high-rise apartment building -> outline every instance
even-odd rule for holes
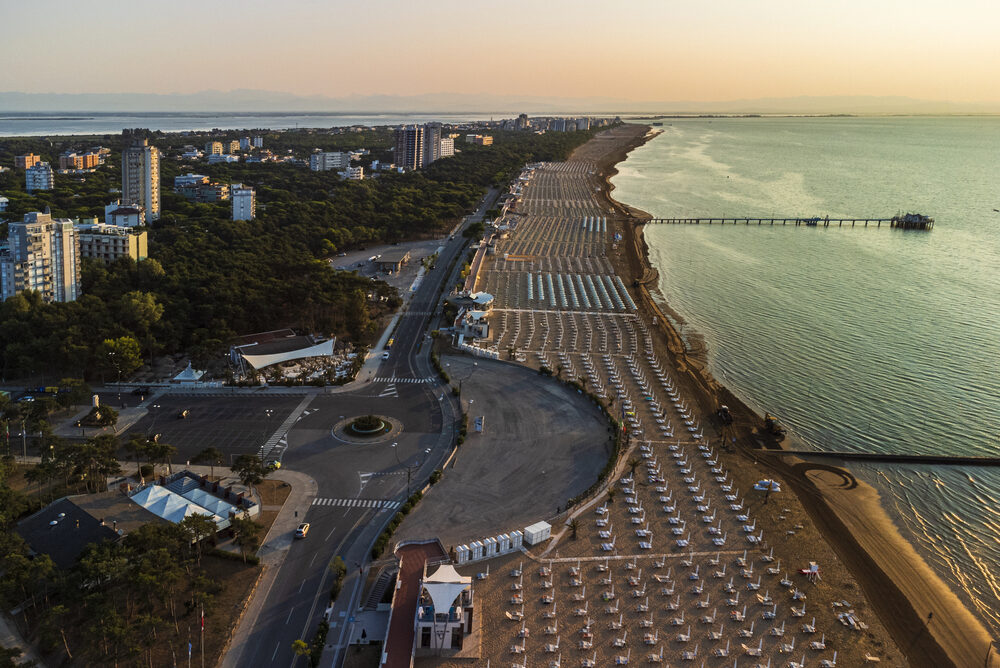
[[[254,148],[263,148],[263,136],[256,136],[252,138],[252,144]]]
[[[240,148],[240,140],[232,140],[228,142],[228,149],[227,153],[231,154],[239,152]]]
[[[527,114],[522,113],[517,117],[516,121],[515,126],[517,130],[523,130],[527,129],[529,125],[528,118]]]
[[[32,192],[42,190],[51,190],[54,186],[54,174],[48,162],[38,162],[25,171],[26,192]]]
[[[141,207],[145,210],[147,223],[158,220],[160,215],[160,186],[159,151],[144,139],[132,139],[122,155],[122,204]]]
[[[205,153],[209,155],[218,154],[223,154],[223,146],[221,142],[216,141],[206,142],[205,149]]]
[[[255,192],[250,186],[245,186],[241,183],[233,183],[230,190],[232,205],[232,218],[234,221],[241,220],[253,220],[255,216]]]
[[[416,169],[424,165],[424,126],[403,126],[395,131],[396,146],[394,159],[397,167],[406,170]]]
[[[440,158],[440,145],[442,134],[442,127],[440,123],[429,123],[424,125],[423,137],[424,143],[423,158],[420,166],[424,167],[436,160]]]
[[[239,149],[243,151],[248,151],[251,147],[251,137],[244,137],[239,139]]]
[[[9,222],[7,247],[0,251],[0,298],[5,300],[22,291],[31,290],[40,292],[45,302],[66,302],[75,300],[80,292],[79,247],[79,238],[71,220],[65,219],[53,220],[50,214],[35,212],[25,214],[23,222]]]

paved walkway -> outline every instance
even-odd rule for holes
[[[17,629],[15,624],[4,615],[0,615],[0,644],[5,648],[20,648],[24,653],[15,661],[19,664],[31,661],[35,661],[38,668],[45,668],[46,665],[36,653],[33,647],[25,641]]]
[[[219,665],[225,668],[241,668],[236,664],[240,653],[254,627],[276,577],[292,543],[294,529],[301,522],[317,493],[317,482],[306,474],[282,469],[271,474],[268,478],[289,483],[291,487],[290,494],[270,529],[258,552],[264,571],[255,593],[237,627]]]

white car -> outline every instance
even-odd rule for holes
[[[382,358],[384,360],[388,360],[390,357],[390,351],[385,351],[384,353],[383,351]]]

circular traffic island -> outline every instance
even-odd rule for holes
[[[356,437],[371,437],[382,434],[389,427],[385,420],[375,415],[366,415],[354,419],[346,426],[345,431],[348,435]]]
[[[370,414],[341,420],[331,430],[332,435],[337,439],[344,442],[356,444],[361,444],[381,442],[394,437],[401,431],[401,424],[395,419],[379,415]]]

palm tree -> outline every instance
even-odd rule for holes
[[[613,486],[607,489],[607,494],[609,504],[614,502],[614,497],[617,491]]]
[[[579,527],[579,520],[575,517],[570,520],[568,524],[571,531],[572,539],[576,541]]]

